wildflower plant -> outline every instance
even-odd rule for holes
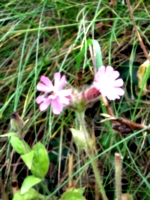
[[[36,98],[36,102],[39,106],[40,111],[45,112],[51,105],[53,114],[58,115],[66,108],[74,110],[79,124],[79,129],[77,129],[70,127],[73,137],[75,143],[78,148],[84,150],[88,156],[91,163],[96,180],[101,194],[104,200],[108,199],[102,183],[101,177],[97,168],[97,164],[95,160],[94,161],[95,154],[94,152],[95,146],[87,127],[85,120],[85,110],[94,102],[98,101],[100,96],[104,96],[111,100],[119,99],[124,93],[122,88],[123,84],[123,80],[119,78],[119,72],[115,71],[111,66],[101,66],[99,70],[95,74],[93,78],[93,83],[89,86],[85,87],[80,90],[71,86],[67,81],[65,75],[61,75],[60,71],[54,74],[54,82],[45,76],[40,76],[40,81],[37,85],[37,90],[42,93]],[[49,161],[47,152],[44,146],[40,143],[35,144],[31,150],[30,146],[23,140],[23,137],[19,138],[20,134],[18,136],[12,132],[7,135],[10,139],[10,143],[16,152],[19,153],[26,166],[30,169],[31,173],[23,182],[21,189],[15,194],[13,199],[15,200],[19,198],[23,199],[30,194],[35,197],[39,195],[42,200],[44,197],[31,188],[36,184],[41,183],[48,170],[49,166]],[[72,190],[68,189],[62,196],[62,198],[66,195],[68,200],[72,196],[76,196],[81,198],[79,199],[85,199],[84,197],[78,189]],[[19,119],[21,119],[18,114],[18,118],[13,118],[14,123],[10,125],[17,124],[19,128]],[[20,129],[19,134],[22,129],[18,128]],[[16,130],[18,134],[18,129]]]
[[[83,85],[79,88],[76,88],[70,84],[67,80],[65,75],[59,72],[55,72],[52,80],[48,77],[44,75],[40,76],[40,81],[38,82],[36,87],[39,94],[37,95],[36,102],[38,105],[41,112],[46,112],[49,107],[51,107],[52,113],[57,116],[61,114],[65,109],[70,109],[75,112],[78,123],[78,128],[70,127],[74,142],[78,149],[84,150],[91,164],[95,177],[96,183],[98,187],[103,200],[108,200],[103,184],[99,170],[97,166],[97,160],[95,160],[97,153],[95,142],[92,137],[85,120],[85,112],[87,108],[92,106],[97,101],[101,100],[107,111],[110,121],[111,118],[114,123],[116,119],[111,109],[108,102],[112,100],[119,100],[124,94],[123,84],[124,84],[123,80],[120,77],[119,79],[120,73],[111,66],[105,66],[103,65],[98,68],[94,66],[96,70],[95,71],[91,85]],[[22,127],[24,123],[17,113],[15,113],[15,117],[11,120],[11,126],[13,131],[18,134],[11,132],[5,135],[6,136],[10,137],[10,142],[15,151],[20,154],[21,158],[24,162],[31,172],[31,175],[27,176],[23,182],[21,189],[17,191],[14,196],[13,200],[15,200],[19,198],[23,200],[27,197],[27,198],[40,196],[41,199],[46,198],[32,188],[34,186],[37,184],[42,183],[45,176],[48,171],[49,167],[49,162],[48,153],[44,146],[39,142],[32,147],[32,148],[24,141],[22,133]],[[61,198],[67,197],[66,200],[68,200],[73,197],[75,197],[78,199],[85,199],[83,194],[84,188],[79,189],[77,188],[72,189],[68,188],[63,194]],[[118,130],[122,130],[120,128],[119,120],[121,120],[126,128],[130,128],[129,123],[133,126],[137,127],[141,130],[143,127],[131,122],[121,118],[116,122]],[[116,191],[121,191],[120,185],[121,185],[120,180],[117,188],[116,185]],[[52,196],[57,198],[54,194],[46,197],[47,200]],[[121,192],[117,192],[117,196],[122,196]],[[18,127],[17,129],[13,127]]]
[[[64,107],[72,108],[75,110],[76,114],[79,124],[79,130],[72,128],[70,129],[73,135],[74,141],[79,149],[84,149],[88,156],[90,160],[94,159],[94,153],[93,142],[89,132],[88,132],[85,120],[84,119],[84,113],[87,107],[93,102],[97,101],[101,95],[108,98],[110,100],[120,99],[120,97],[124,95],[124,91],[122,88],[123,84],[123,80],[121,78],[117,79],[119,76],[119,72],[114,70],[112,66],[101,66],[94,76],[94,80],[91,86],[87,87],[86,90],[80,90],[70,86],[70,89],[64,89],[67,82],[65,75],[61,76],[59,72],[54,73],[54,86],[51,81],[48,77],[42,76],[41,81],[37,86],[37,90],[45,93],[37,97],[36,101],[40,106],[40,111],[45,111],[51,104],[52,108],[52,112],[55,114],[60,114],[63,110]],[[96,166],[96,162],[92,160],[91,163],[95,176],[96,180],[100,190],[102,196],[104,200],[108,200],[100,177],[99,172]]]

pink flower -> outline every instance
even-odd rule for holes
[[[70,102],[69,97],[71,93],[71,90],[69,89],[62,89],[66,84],[66,78],[63,74],[62,78],[59,72],[58,72],[54,74],[54,86],[51,81],[48,77],[44,76],[41,76],[40,81],[42,81],[37,84],[37,90],[45,93],[43,95],[39,95],[36,100],[37,104],[41,105],[39,107],[41,111],[45,111],[50,105],[51,103],[52,107],[52,112],[55,114],[60,114],[65,106],[69,105]]]
[[[106,66],[108,67],[103,66],[97,71],[99,72],[96,72],[93,85],[99,90],[102,95],[107,97],[110,100],[120,99],[120,96],[124,95],[124,90],[120,87],[123,86],[123,80],[121,78],[117,79],[119,76],[119,72],[114,70],[111,66]]]

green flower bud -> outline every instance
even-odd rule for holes
[[[92,139],[89,138],[88,134],[86,134],[81,130],[77,130],[73,128],[69,129],[71,130],[73,137],[74,141],[76,145],[77,146],[81,149],[85,149],[86,150],[90,149],[93,145],[93,143]]]
[[[15,113],[12,113],[11,120],[10,119],[11,130],[15,132],[20,132],[24,125],[24,123],[20,116],[19,116],[17,112],[13,112]]]

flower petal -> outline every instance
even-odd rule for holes
[[[48,77],[44,76],[41,76],[40,79],[43,84],[44,82],[44,86],[45,85],[48,87],[52,87],[53,86],[51,81]]]
[[[51,100],[47,100],[43,102],[42,102],[39,107],[41,111],[43,111],[47,110],[51,102]]]
[[[44,84],[39,82],[37,85],[37,90],[40,91],[47,93],[53,91],[53,86],[49,87],[45,85]]]
[[[107,97],[109,100],[113,100],[118,99],[124,94],[124,90],[121,88],[119,87],[123,86],[123,80],[121,78],[117,79],[119,76],[119,72],[114,70],[111,66],[106,66],[108,67],[103,66],[97,71],[99,72],[96,72],[93,84],[99,91],[102,95]]]
[[[123,86],[124,83],[122,79],[118,79],[113,82],[113,87],[119,87]]]
[[[99,70],[97,71],[95,75],[95,79],[96,81],[100,80],[101,76],[102,78],[105,73],[105,66],[101,66]]]
[[[58,87],[59,85],[61,76],[59,72],[56,72],[54,75],[54,87]]]
[[[113,71],[113,72],[110,76],[111,79],[114,80],[118,78],[120,74],[119,73],[118,71]]]
[[[107,74],[108,75],[113,74],[114,70],[112,66],[108,66],[104,69],[106,69],[105,74]]]
[[[61,113],[63,109],[64,106],[59,102],[59,98],[58,98],[52,101],[52,112],[57,115]]]
[[[66,78],[63,74],[62,78],[59,72],[56,72],[54,75],[54,87],[58,90],[60,90],[65,86],[66,82]]]
[[[39,95],[36,99],[36,103],[39,104],[43,102],[44,100],[45,102],[45,98],[44,95]]]
[[[121,88],[110,88],[109,92],[106,92],[108,93],[104,95],[107,96],[108,99],[111,100],[120,99],[120,96],[124,95],[124,90]]]
[[[64,96],[70,96],[72,94],[72,89],[66,89],[59,91],[59,95],[60,94]],[[71,98],[72,97],[70,97],[70,98]]]

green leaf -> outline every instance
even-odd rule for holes
[[[31,165],[31,170],[32,174],[38,177],[43,178],[44,178],[49,168],[49,160],[47,151],[44,146],[44,145],[39,142],[35,145],[34,145],[33,149],[34,153],[32,167]]]
[[[22,159],[29,169],[31,169],[32,163],[33,161],[34,151],[32,151],[26,154],[22,155],[21,156]]]
[[[101,50],[100,45],[97,40],[92,39],[88,39],[87,42],[87,44],[92,46],[94,55],[95,55],[96,70],[97,72],[98,70],[103,64],[102,58],[102,54]]]
[[[84,190],[82,189],[69,189],[64,193],[63,194],[60,199],[61,200],[86,200],[84,196],[83,195]]]
[[[29,191],[23,194],[21,194],[21,190],[18,190],[15,194],[13,198],[13,200],[45,200],[45,197],[36,191],[35,189],[31,188],[28,190]]]
[[[103,133],[100,140],[99,141],[101,145],[102,145],[104,149],[108,149],[110,146],[112,138],[110,134],[104,133]]]
[[[29,145],[24,141],[20,139],[16,136],[11,136],[10,142],[12,146],[17,153],[21,155],[25,154],[31,151],[31,149]]]
[[[100,46],[97,40],[91,39],[89,39],[85,41],[85,43],[82,48],[78,54],[76,58],[76,72],[79,71],[80,67],[81,66],[82,66],[83,57],[84,55],[87,51],[89,46],[91,46],[93,50],[93,54],[95,58],[95,62],[96,66],[95,65],[96,69],[97,72],[99,68],[103,65],[102,58],[102,54]]]
[[[98,71],[98,70],[103,64],[102,58],[102,54],[100,46],[98,42],[98,41],[93,39],[92,41],[93,49],[94,52],[96,56],[96,71]]]
[[[32,175],[31,175],[27,177],[26,177],[23,182],[21,188],[21,194],[24,194],[25,193],[31,188],[38,183],[40,183],[42,180],[41,179],[36,177]]]
[[[7,137],[16,136],[18,135],[14,132],[10,132],[5,134],[0,135],[0,137]]]

